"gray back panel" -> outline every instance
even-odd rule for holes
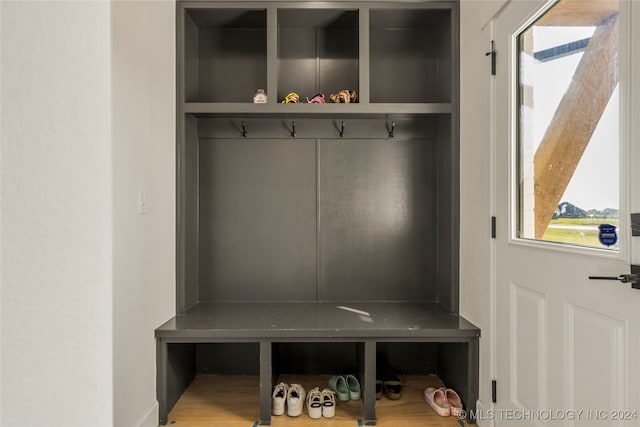
[[[285,374],[334,374],[337,372],[357,372],[356,343],[352,342],[312,342],[310,343],[273,343],[272,347],[273,351],[273,371],[274,375]]]
[[[184,144],[180,151],[180,171],[184,181],[180,189],[183,208],[180,213],[180,221],[185,237],[183,254],[184,258],[184,272],[182,276],[184,281],[184,309],[186,310],[198,302],[200,281],[199,274],[199,260],[198,195],[198,150],[199,144],[197,134],[197,119],[188,114],[185,119],[185,139]]]
[[[438,262],[438,301],[445,307],[454,313],[458,311],[458,284],[459,256],[458,252],[459,230],[459,186],[458,182],[459,158],[456,147],[450,143],[451,133],[451,120],[447,117],[440,117],[440,132],[438,138],[438,197],[437,201],[439,210],[437,246]]]
[[[183,54],[185,95],[186,102],[251,102],[257,88],[266,89],[267,57],[267,49],[266,10],[210,8],[197,8],[185,9],[184,18],[184,37],[180,40],[184,45]]]
[[[266,89],[266,29],[200,29],[199,48],[199,75],[200,79],[199,102],[252,102],[253,96],[258,88]]]
[[[421,29],[413,29],[400,31],[376,30],[371,30],[371,48],[370,57],[371,69],[370,80],[371,102],[391,103],[398,102],[414,103],[435,102],[450,102],[450,74],[445,72],[451,68],[432,54],[426,54],[417,50],[416,43],[420,43],[419,49],[426,50],[434,49],[424,42],[429,39],[429,32]]]
[[[451,12],[447,10],[425,10],[395,9],[376,10],[372,9],[370,28],[370,101],[378,103],[393,103],[397,102],[412,103],[451,102],[451,40],[450,29]]]
[[[328,101],[329,94],[345,89],[358,90],[359,68],[358,54],[359,48],[358,13],[353,11],[326,9],[317,10],[303,9],[280,9],[278,13],[278,98],[281,99],[290,92],[296,92],[303,98],[312,96],[318,92],[323,92]]]
[[[184,50],[182,53],[184,66],[183,76],[184,84],[184,95],[186,101],[196,101],[200,99],[199,90],[198,68],[199,66],[199,50],[198,29],[189,14],[184,14],[184,37],[183,35]]]
[[[282,100],[288,93],[295,92],[299,94],[303,101],[307,97],[312,97],[317,91],[317,79],[315,78],[317,70],[317,62],[315,54],[317,46],[316,41],[316,31],[307,29],[280,29],[279,40],[278,79],[278,101]]]
[[[316,293],[316,180],[315,143],[298,139],[294,145],[290,140],[212,140],[200,139],[200,162],[200,301],[251,300],[278,300],[287,301],[314,300]]]
[[[358,33],[358,29],[344,29],[332,29],[321,34],[322,36],[319,40],[319,54],[322,59],[319,63],[318,71],[319,75],[319,91],[324,91],[328,101],[329,94],[338,92],[345,89],[359,91],[358,79],[359,71],[358,48],[359,48]]]
[[[324,140],[320,141],[320,180],[319,189],[320,271],[319,294],[321,300],[434,300],[436,292],[435,273],[437,220],[436,197],[436,158],[435,141],[427,140]]]
[[[329,94],[345,89],[358,90],[358,75],[359,71],[358,54],[358,33],[357,29],[339,28],[324,31],[320,31],[312,29],[295,28],[291,29],[280,29],[278,69],[278,96],[279,100],[291,92],[297,92],[302,98],[311,97],[318,92],[323,92],[328,102]]]
[[[259,343],[202,343],[197,345],[197,359],[196,372],[200,374],[211,375],[257,375],[260,373],[259,364]]]

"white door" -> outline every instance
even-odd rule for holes
[[[640,89],[640,1],[561,0],[557,3],[542,1],[511,1],[493,21],[497,56],[497,74],[494,81],[495,214],[497,218],[495,248],[496,314],[495,373],[497,384],[497,402],[492,417],[497,425],[533,426],[558,425],[640,426],[640,291],[615,280],[590,280],[588,276],[617,276],[630,273],[630,264],[640,264],[640,237],[631,237],[630,212],[640,212]],[[597,223],[609,223],[615,228],[601,231],[604,244],[599,242]],[[553,221],[549,213],[557,208]],[[620,7],[619,13],[608,9]]]

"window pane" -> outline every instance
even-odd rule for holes
[[[519,211],[518,237],[523,238],[618,250],[617,237],[619,198],[619,164],[618,57],[618,2],[561,0],[533,24],[518,36],[519,61],[518,102],[518,207]]]

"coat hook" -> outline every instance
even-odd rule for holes
[[[295,138],[296,136],[296,128],[295,121],[292,121],[292,127],[291,136]]]
[[[391,128],[389,131],[389,137],[392,138],[394,137],[394,133],[395,125],[396,125],[394,121],[393,123],[392,121]]]
[[[344,121],[342,122],[341,123],[341,128],[339,132],[339,134],[341,138],[344,137],[344,129],[345,125]]]
[[[247,135],[246,125],[244,121],[241,122],[242,130],[242,136],[244,137],[248,136]]]

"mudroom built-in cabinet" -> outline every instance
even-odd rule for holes
[[[177,2],[177,181],[176,315],[155,331],[157,346],[157,393],[162,423],[194,378],[205,375],[255,375],[255,418],[261,425],[271,424],[271,389],[282,375],[355,374],[362,385],[363,399],[359,418],[369,425],[376,424],[375,375],[388,367],[407,375],[437,375],[444,383],[457,390],[467,408],[474,408],[478,395],[478,329],[459,315],[459,118],[458,2],[192,2]],[[329,97],[343,90],[356,91],[355,103],[329,103]],[[280,103],[292,91],[300,95],[298,104]],[[267,103],[252,102],[259,88],[267,95]],[[306,103],[320,92],[328,103]]]

